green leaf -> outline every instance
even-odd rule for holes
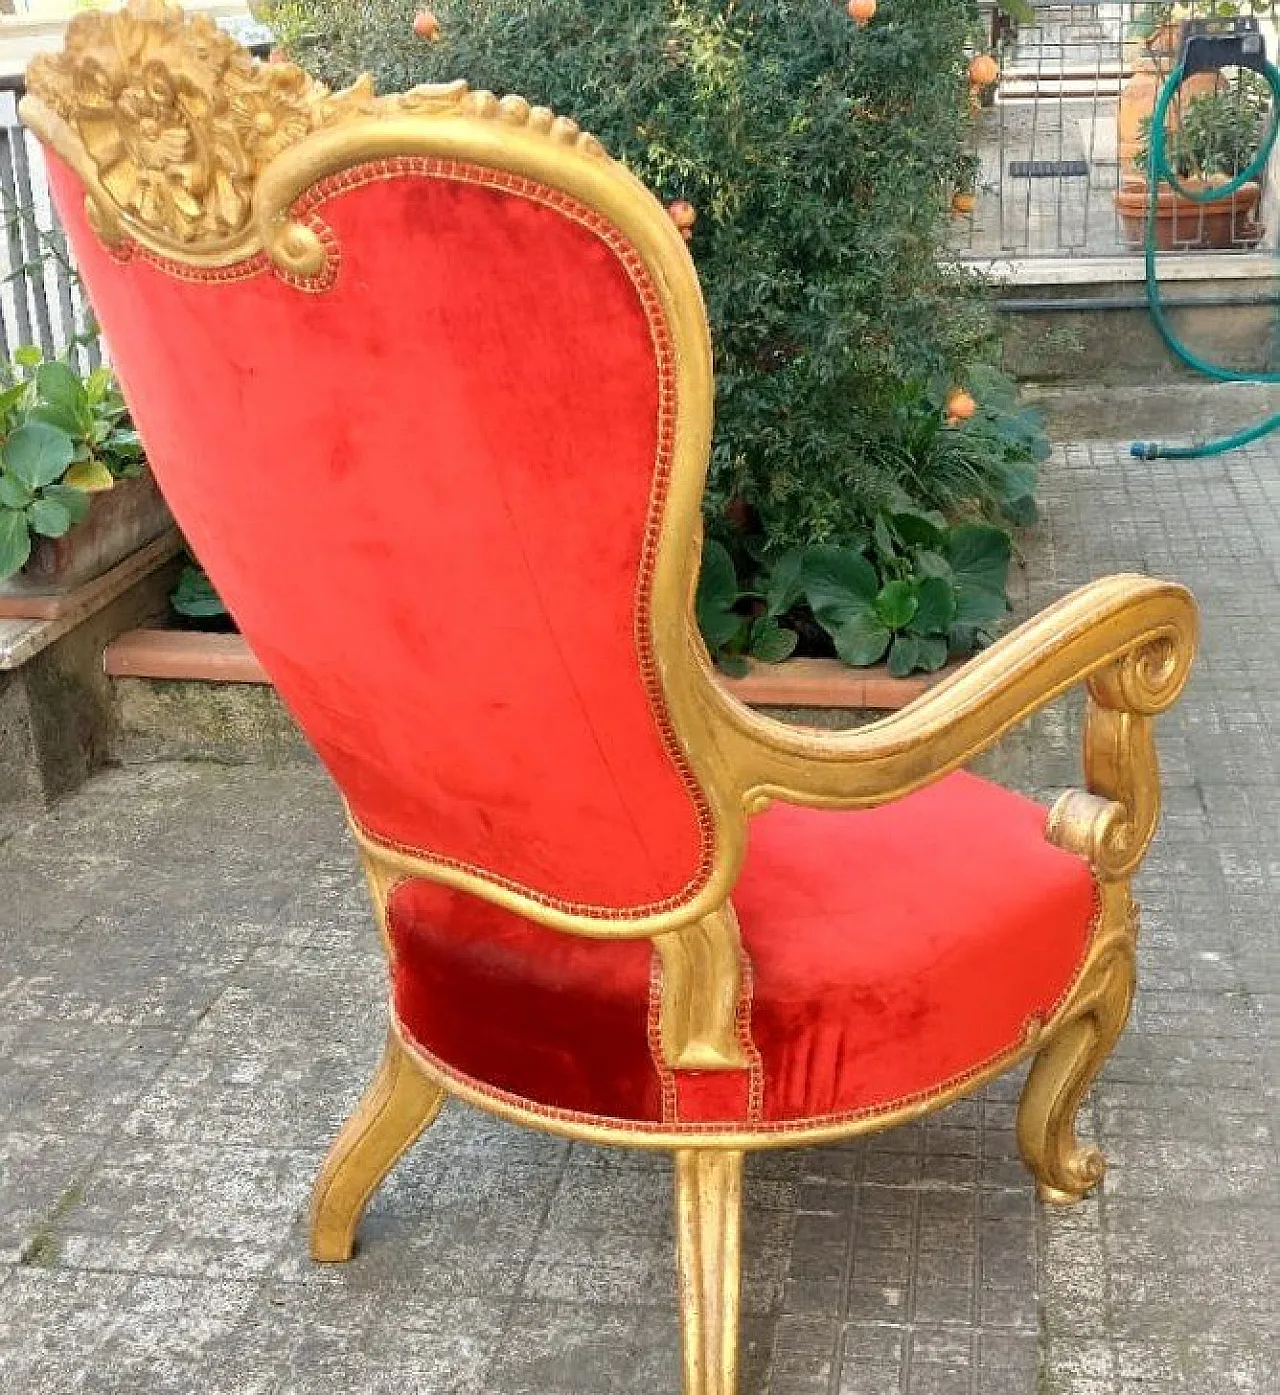
[[[950,582],[953,578],[954,574],[951,566],[944,556],[932,551],[923,551],[916,554],[915,563],[917,573],[923,577],[940,577]]]
[[[915,636],[908,634],[899,634],[894,639],[889,652],[888,665],[891,675],[897,678],[907,677],[917,665],[920,654],[920,640]]]
[[[91,508],[91,496],[81,489],[62,484],[46,486],[43,497],[57,500],[68,512],[73,526],[86,518]]]
[[[698,589],[698,606],[726,608],[736,603],[738,596],[738,586],[735,567],[728,550],[716,540],[708,539],[704,545],[702,563]]]
[[[805,594],[812,610],[821,623],[838,625],[855,613],[867,610],[873,603],[878,592],[879,584],[875,569],[860,552],[832,545],[817,545],[806,550],[803,561],[802,577]]]
[[[911,629],[917,634],[923,636],[945,636],[954,622],[957,609],[956,589],[951,582],[939,576],[925,576],[917,584],[916,593],[918,604],[916,612],[911,622]]]
[[[722,654],[717,657],[716,663],[720,670],[730,677],[742,677],[748,674],[750,670],[747,661],[741,655],[729,654]]]
[[[43,403],[65,409],[76,419],[84,420],[87,415],[88,399],[84,386],[79,378],[65,363],[53,361],[40,364],[36,373],[36,384],[38,395]]]
[[[28,414],[28,420],[45,423],[62,431],[74,438],[83,437],[84,427],[75,411],[62,403],[39,403]]]
[[[837,654],[843,662],[854,667],[866,667],[879,662],[889,647],[892,637],[891,632],[879,623],[873,610],[869,608],[852,615],[832,633]]]
[[[770,570],[766,590],[766,602],[769,615],[776,618],[790,610],[802,597],[804,590],[803,580],[804,550],[798,547],[790,549],[779,557]]]
[[[55,498],[40,497],[27,508],[27,516],[31,530],[44,536],[54,538],[62,537],[71,527],[71,518],[70,513],[61,501]]]
[[[913,620],[919,604],[915,587],[911,581],[895,580],[887,583],[878,594],[874,604],[875,613],[881,623],[890,630],[899,630],[904,628]]]
[[[959,626],[969,626],[980,628],[994,624],[1004,619],[1008,611],[1008,604],[1003,591],[998,592],[967,584],[958,584],[956,588],[956,611],[954,623]]]
[[[986,524],[962,524],[953,529],[948,537],[947,554],[958,584],[997,592],[1003,595],[1006,589],[1008,570],[1012,554],[1012,544],[1009,534],[1002,529]]]
[[[14,475],[7,472],[0,472],[0,507],[21,510],[26,508],[33,496],[29,487]]]
[[[16,429],[5,442],[3,448],[3,460],[8,469],[31,488],[35,489],[58,480],[75,458],[75,443],[68,434],[46,423],[32,422]]]
[[[38,367],[43,360],[42,350],[33,345],[24,345],[17,348],[12,355],[15,363],[24,368],[33,369]]]
[[[170,603],[176,612],[189,618],[208,618],[227,615],[227,609],[213,587],[206,573],[199,566],[187,564],[183,569],[177,586],[170,596]]]
[[[892,515],[893,526],[902,542],[909,546],[938,550],[945,546],[946,537],[945,524],[940,515],[931,515],[915,509],[909,509],[896,512]]]
[[[767,616],[753,622],[748,639],[747,650],[752,657],[768,663],[779,663],[791,657],[798,645],[799,637],[795,631],[781,626],[773,616]]]
[[[917,636],[918,644],[917,666],[928,672],[936,672],[946,664],[949,653],[948,637],[944,636]]]
[[[0,580],[5,580],[19,571],[26,563],[30,555],[31,547],[28,523],[24,512],[0,507]]]

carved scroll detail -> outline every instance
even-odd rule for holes
[[[1136,913],[1126,885],[1106,886],[1101,926],[1072,995],[1053,1025],[1052,1036],[1037,1054],[1021,1097],[1017,1119],[1017,1136],[1021,1154],[1035,1177],[1040,1199],[1063,1206],[1079,1200],[1102,1181],[1106,1165],[1100,1149],[1079,1143],[1074,1126],[1082,1100],[1127,1023],[1134,993],[1135,977]]]
[[[132,0],[123,10],[82,12],[69,23],[63,52],[37,56],[28,68],[24,119],[87,179],[89,215],[98,233],[111,243],[130,235],[147,247],[181,259],[224,265],[258,250],[253,198],[260,173],[275,159],[317,131],[354,121],[402,116],[473,115],[526,127],[557,143],[603,156],[603,148],[573,122],[519,98],[470,91],[463,81],[424,87],[380,98],[367,74],[342,91],[332,91],[292,63],[261,63],[204,15],[185,16],[180,8],[155,0]]]

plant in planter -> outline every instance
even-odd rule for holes
[[[896,510],[885,512],[850,546],[823,544],[789,549],[771,564],[757,568],[758,590],[740,590],[736,566],[726,547],[712,539],[707,543],[697,600],[699,622],[717,663],[731,675],[744,671],[746,657],[774,663],[795,653],[832,654],[855,668],[886,661],[894,677],[939,670],[951,656],[965,656],[990,639],[1007,612],[1006,589],[1012,549],[1007,531],[978,521],[949,525],[940,514],[918,510],[903,500]]]
[[[141,445],[109,370],[98,369],[83,378],[62,361],[43,361],[38,349],[21,349],[3,373],[0,406],[0,582],[13,577],[29,564],[42,539],[61,539],[90,515],[93,497],[114,489],[120,481],[142,477],[145,464]]]
[[[1194,97],[1184,108],[1180,122],[1167,133],[1166,146],[1169,163],[1182,185],[1197,191],[1225,185],[1248,168],[1263,143],[1270,120],[1272,96],[1269,84],[1258,74],[1243,70],[1233,81],[1220,80],[1215,91]],[[1163,185],[1158,194],[1156,246],[1164,251],[1177,247],[1216,248],[1256,244],[1263,232],[1255,218],[1261,195],[1261,184],[1251,180],[1229,198],[1215,203],[1201,203]],[[1147,177],[1151,155],[1151,120],[1145,120],[1134,161],[1143,181],[1117,191],[1117,202],[1129,241],[1138,245],[1145,239],[1150,193]]]
[[[1123,183],[1142,184],[1142,178],[1129,173],[1142,142],[1142,124],[1151,118],[1161,89],[1179,60],[1184,23],[1195,18],[1226,18],[1244,15],[1269,15],[1275,0],[1203,0],[1193,4],[1150,3],[1137,7],[1130,26],[1131,43],[1127,47],[1128,62],[1134,73],[1122,89],[1117,114],[1118,155]],[[1170,129],[1177,127],[1188,104],[1199,96],[1213,94],[1218,88],[1218,74],[1208,72],[1191,75],[1183,85],[1170,114]]]

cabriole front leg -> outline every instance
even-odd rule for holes
[[[1122,1033],[1130,1013],[1135,988],[1136,910],[1130,901],[1127,883],[1104,888],[1102,916],[1087,962],[1069,1002],[1050,1029],[1050,1035],[1037,1054],[1021,1096],[1017,1117],[1017,1140],[1022,1157],[1035,1178],[1041,1201],[1066,1206],[1077,1202],[1103,1181],[1106,1161],[1098,1147],[1080,1144],[1076,1134],[1076,1119],[1085,1096]]]
[[[438,1115],[446,1099],[445,1091],[426,1075],[392,1030],[377,1074],[330,1149],[313,1189],[310,1252],[316,1261],[341,1262],[352,1258],[355,1232],[370,1197],[402,1155]]]

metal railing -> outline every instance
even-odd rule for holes
[[[993,14],[990,40],[999,57],[1002,78],[976,120],[975,147],[979,169],[973,214],[957,219],[954,244],[958,253],[978,258],[1110,257],[1139,250],[1141,221],[1122,213],[1121,189],[1142,185],[1142,173],[1134,161],[1134,80],[1162,82],[1173,62],[1144,41],[1173,8],[1146,0],[1084,4],[1037,0],[1034,23],[1014,26]],[[1262,235],[1250,215],[1231,216],[1228,234],[1206,237],[1206,215],[1184,210],[1171,238],[1183,250],[1205,250],[1209,240],[1222,244],[1214,250],[1243,251],[1256,249]],[[1258,15],[1275,62],[1277,4],[1269,4]],[[1201,0],[1191,10],[1206,14],[1222,8],[1218,0]],[[1269,244],[1280,217],[1272,216],[1261,220]]]
[[[19,346],[36,345],[47,358],[69,354],[83,372],[97,366],[102,357],[93,318],[71,261],[66,240],[52,208],[41,146],[17,120],[16,101],[21,92],[21,81],[0,79],[0,346],[0,353],[7,361]]]
[[[99,365],[104,353],[92,312],[83,293],[50,197],[43,151],[38,141],[20,124],[16,108],[25,88],[21,76],[0,76],[0,361],[8,361],[16,349],[29,344],[39,348],[46,358],[68,356],[82,373]],[[270,30],[248,16],[224,15],[218,21],[260,58],[266,55],[273,40]]]

